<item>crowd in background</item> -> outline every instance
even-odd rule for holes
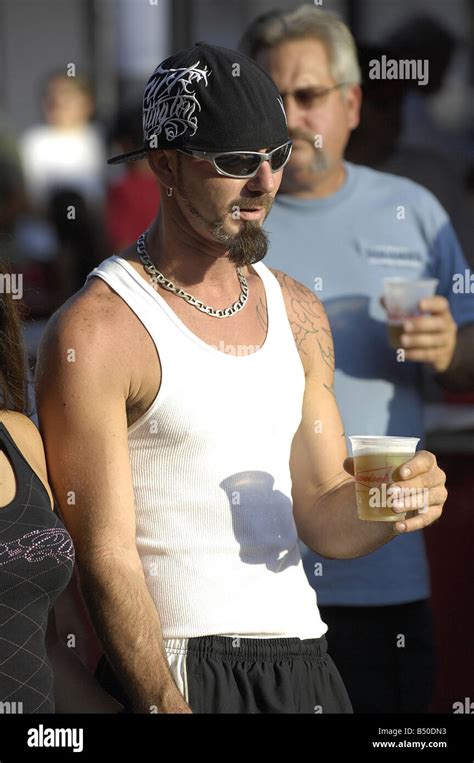
[[[141,104],[127,105],[105,122],[96,118],[93,85],[84,74],[70,75],[66,69],[49,74],[40,95],[39,121],[19,135],[0,109],[0,212],[1,254],[10,262],[14,271],[23,274],[23,295],[28,314],[24,329],[32,368],[44,321],[83,284],[88,273],[100,261],[130,244],[150,223],[159,204],[159,189],[146,160],[127,163],[125,169],[107,168],[106,160],[112,151],[130,151],[142,144]],[[353,134],[347,156],[348,160],[408,177],[430,189],[448,211],[469,263],[474,263],[472,214],[474,187],[474,140],[469,131],[443,129],[430,112],[429,97],[441,89],[457,44],[452,34],[436,21],[421,17],[405,24],[378,47],[360,44],[359,53],[364,79],[364,99],[360,126]],[[427,87],[402,79],[370,79],[369,62],[381,55],[429,59],[430,77]]]
[[[159,204],[159,189],[146,160],[129,163],[123,171],[107,172],[108,145],[126,151],[141,144],[140,106],[123,109],[108,126],[94,120],[94,98],[91,85],[84,76],[69,76],[64,72],[54,72],[47,79],[41,99],[43,121],[17,136],[5,122],[0,126],[0,223],[2,254],[11,264],[12,271],[23,275],[23,299],[26,308],[25,333],[30,363],[33,370],[38,344],[45,322],[58,307],[82,286],[88,273],[103,259],[133,242],[152,220]]]
[[[87,274],[102,260],[131,244],[153,219],[160,202],[158,185],[146,159],[111,168],[107,166],[107,156],[132,150],[142,145],[141,104],[127,105],[106,121],[96,118],[93,84],[83,75],[68,76],[66,69],[52,73],[44,83],[37,122],[19,135],[0,108],[0,256],[10,263],[11,271],[23,275],[23,299],[26,309],[24,327],[31,375],[34,371],[37,348],[46,322],[53,312],[84,284]],[[474,268],[474,248],[472,218],[474,206],[474,137],[472,129],[449,130],[438,123],[430,105],[430,97],[442,88],[457,42],[438,22],[423,20],[408,23],[376,47],[359,45],[364,94],[361,123],[353,135],[347,153],[347,160],[411,178],[431,190],[448,212],[470,266]],[[408,81],[369,78],[369,61],[384,54],[398,58],[427,58],[430,62],[430,85],[423,89]],[[474,403],[474,395],[444,395],[453,402]]]

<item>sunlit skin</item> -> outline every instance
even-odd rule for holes
[[[225,231],[235,235],[246,221],[232,218],[232,209],[235,204],[243,208],[271,205],[281,183],[282,171],[272,174],[268,162],[264,162],[256,176],[246,181],[223,177],[217,174],[211,163],[183,156],[178,160],[178,155],[172,151],[149,152],[149,160],[162,187],[163,209],[153,224],[149,248],[150,255],[155,263],[170,278],[207,303],[217,307],[226,306],[235,299],[237,282],[234,263],[229,261],[225,245],[214,240],[207,226],[215,220],[222,217]],[[423,451],[410,460],[411,476],[420,474],[438,489],[442,495],[444,474],[437,466],[434,456]],[[439,516],[438,506],[430,507],[430,512],[396,524],[396,531],[413,531],[433,521]],[[332,391],[329,398],[321,396],[319,389],[314,399],[324,408],[326,417],[335,416],[336,424],[334,431],[340,431],[341,424]],[[319,474],[318,485],[326,466],[323,457],[315,459],[314,473]],[[317,407],[305,416],[312,421],[321,418],[322,412]],[[328,452],[340,448],[341,438],[333,436]],[[345,459],[344,464],[345,473],[353,474],[353,459]],[[300,303],[299,308],[306,324],[311,326],[311,318]],[[323,362],[318,368],[318,380],[329,366]],[[311,451],[311,444],[301,441],[302,452]],[[347,504],[347,494],[341,495],[341,506]],[[173,186],[173,195],[168,197],[165,190]],[[300,450],[296,449],[295,463],[299,463]],[[261,226],[267,214],[266,208],[261,214]],[[190,212],[188,206],[191,201],[197,213]],[[334,461],[328,471],[338,462],[338,455],[333,455]],[[302,479],[301,484],[311,484],[311,480]],[[332,383],[322,386],[327,390],[332,387]],[[353,487],[350,481],[349,485],[352,496]],[[295,476],[295,484],[301,481]]]
[[[181,154],[168,150],[149,151],[150,165],[161,185],[162,205],[159,213],[152,225],[147,240],[148,251],[153,261],[171,280],[190,290],[193,295],[200,296],[199,290],[191,288],[205,281],[205,292],[211,305],[213,294],[222,302],[227,304],[237,298],[239,289],[236,274],[236,265],[228,259],[228,249],[225,244],[215,239],[207,227],[217,220],[222,220],[224,231],[231,236],[239,233],[244,225],[262,225],[270,209],[281,182],[282,172],[272,173],[268,162],[263,162],[255,177],[247,179],[233,179],[218,174],[211,163]],[[247,221],[245,211],[239,219],[235,213],[235,206],[241,210],[260,209],[258,215],[251,215],[252,221]],[[165,190],[169,187],[173,187],[173,195],[169,198]],[[248,274],[248,268],[243,267],[243,272]]]
[[[337,84],[330,72],[328,57],[324,45],[316,39],[308,38],[289,41],[262,51],[257,55],[257,62],[266,69],[283,95],[290,136],[294,142],[292,156],[284,171],[280,192],[303,198],[323,198],[336,192],[344,183],[346,174],[343,163],[344,152],[351,133],[359,124],[361,97],[360,86],[350,86],[330,92],[323,103],[307,107],[299,105],[292,94],[296,90],[310,86],[323,88]],[[447,299],[436,297],[425,302],[424,307],[432,314],[423,318],[414,318],[405,325],[401,341],[406,360],[429,363],[436,372],[443,372],[450,366],[456,346],[457,330]],[[322,148],[314,148],[314,142],[317,135],[322,137]]]

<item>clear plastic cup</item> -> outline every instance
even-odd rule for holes
[[[354,462],[356,498],[359,519],[371,521],[400,521],[405,519],[406,513],[394,513],[392,502],[394,498],[390,489],[390,485],[395,482],[394,475],[395,470],[404,463],[410,460],[415,453],[419,438],[407,437],[372,436],[350,436]]]
[[[390,345],[396,349],[400,347],[400,338],[403,331],[403,322],[409,318],[422,314],[418,306],[419,300],[434,296],[439,280],[435,278],[413,280],[393,277],[383,279],[385,305],[387,310],[388,318],[388,333]]]

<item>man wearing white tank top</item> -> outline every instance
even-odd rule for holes
[[[162,206],[155,220],[134,246],[101,262],[89,275],[85,285],[51,319],[39,350],[36,384],[40,426],[44,439],[51,482],[67,528],[74,540],[84,596],[105,653],[97,673],[104,686],[133,713],[351,713],[351,702],[327,649],[324,624],[302,566],[297,537],[320,554],[336,559],[364,555],[401,533],[415,531],[439,518],[446,497],[445,478],[433,455],[422,451],[409,461],[411,475],[404,486],[429,488],[428,511],[397,523],[360,522],[357,517],[352,462],[347,458],[343,429],[332,387],[334,367],[331,331],[322,305],[311,291],[282,272],[269,270],[262,262],[269,244],[262,225],[270,209],[291,151],[284,108],[276,86],[258,65],[236,52],[200,43],[160,63],[146,86],[143,105],[144,147],[110,162],[147,157],[162,191]]]

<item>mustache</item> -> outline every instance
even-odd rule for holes
[[[230,205],[229,211],[232,212],[237,208],[242,211],[249,210],[257,208],[263,208],[268,212],[271,208],[274,201],[273,197],[266,195],[261,197],[250,198],[245,200],[242,199],[236,200]]]

